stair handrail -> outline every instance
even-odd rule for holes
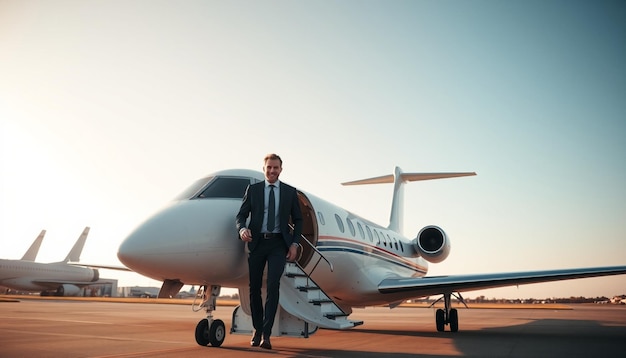
[[[301,240],[304,240],[319,256],[319,257],[313,268],[309,274],[310,275],[315,270],[319,263],[321,259],[322,259],[328,263],[331,272],[335,271],[334,270],[333,264],[308,240],[303,234],[300,234]],[[289,226],[293,231],[294,227],[292,224],[291,224],[289,224]],[[296,264],[300,265],[296,261]]]

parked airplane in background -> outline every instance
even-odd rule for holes
[[[35,261],[40,247],[46,232],[46,230],[42,230],[38,237],[33,242],[29,248],[25,253],[21,260],[28,261]]]
[[[159,290],[155,287],[144,287],[134,286],[136,287],[131,287],[128,296],[130,297],[151,298],[157,298]]]
[[[394,183],[393,196],[389,226],[383,227],[303,191],[298,191],[298,197],[304,220],[300,256],[296,263],[288,263],[280,285],[280,304],[272,335],[307,337],[319,328],[346,329],[363,323],[347,319],[353,308],[386,304],[393,308],[408,299],[442,294],[444,309],[436,310],[436,329],[442,332],[447,324],[452,332],[458,331],[458,312],[450,306],[453,295],[463,302],[459,292],[514,285],[626,273],[626,266],[509,273],[479,274],[427,277],[428,262],[438,263],[446,259],[450,251],[450,240],[441,227],[430,225],[422,228],[413,240],[401,234],[403,214],[403,184],[412,181],[470,176],[476,173],[404,173],[396,166],[394,174],[346,183],[344,185]],[[239,289],[240,305],[233,312],[231,333],[252,334],[250,313],[246,247],[238,238],[234,220],[246,188],[250,184],[265,180],[261,172],[235,169],[217,172],[197,181],[167,206],[148,219],[131,233],[120,246],[118,256],[122,263],[136,272],[164,282],[158,297],[174,297],[184,284],[200,285],[197,298],[203,299],[195,308],[205,309],[207,318],[198,323],[195,334],[198,345],[221,346],[225,337],[225,324],[212,316],[221,287],[234,287]]]
[[[64,260],[56,263],[39,263],[34,260],[46,230],[38,237],[21,260],[14,260],[0,259],[0,285],[16,290],[37,292],[41,290],[41,295],[72,296],[80,292],[81,287],[98,283],[100,273],[95,269],[84,267],[79,267],[74,264],[70,264],[71,261],[78,262],[90,228],[86,227]]]

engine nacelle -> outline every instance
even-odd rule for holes
[[[429,262],[434,263],[439,263],[446,259],[450,252],[450,241],[444,231],[437,226],[430,225],[421,229],[413,241],[413,245],[417,253],[423,258]]]
[[[58,296],[75,296],[80,293],[80,288],[74,285],[70,284],[63,284],[58,287],[56,292],[55,295]]]
[[[95,282],[99,280],[99,271],[96,269],[92,269],[93,273],[93,278],[92,276],[91,282]]]

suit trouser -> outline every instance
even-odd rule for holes
[[[287,248],[282,238],[275,238],[273,239],[261,239],[254,251],[249,254],[248,259],[250,283],[250,300],[253,326],[257,332],[262,332],[264,338],[270,337],[279,301],[279,292],[280,280],[285,268]],[[261,294],[263,274],[266,263],[268,268],[267,277],[267,293],[265,307],[264,311]]]

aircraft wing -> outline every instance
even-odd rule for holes
[[[508,286],[574,279],[592,277],[626,274],[626,266],[613,266],[611,267],[601,267],[536,271],[505,273],[457,275],[414,278],[389,278],[382,281],[379,285],[379,292],[385,293],[412,292],[416,297],[420,297],[448,293],[469,291]]]
[[[124,271],[132,271],[132,270],[124,266],[105,265],[95,264],[88,264],[76,262],[67,262],[68,265],[85,267],[94,268],[106,269]]]
[[[33,283],[43,286],[47,287],[50,289],[56,289],[60,285],[74,285],[80,287],[89,286],[91,285],[106,284],[111,282],[100,280],[88,282],[82,281],[60,280],[50,280],[42,279],[40,280],[32,280]]]

